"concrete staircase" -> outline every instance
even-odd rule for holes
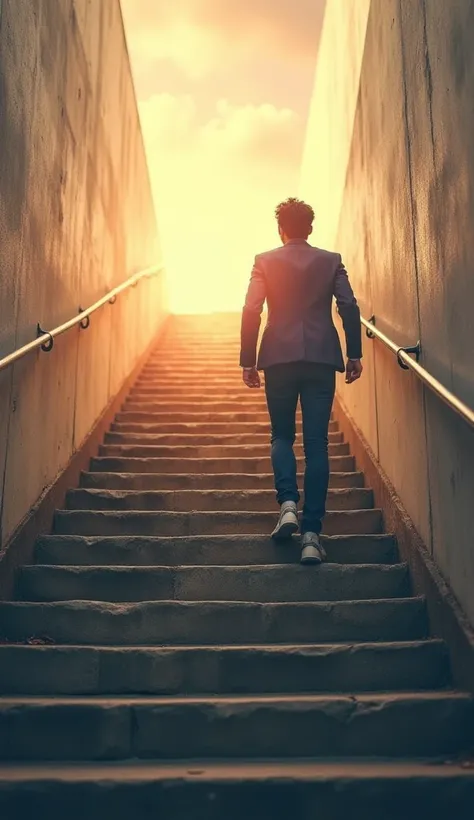
[[[383,531],[383,519],[333,420],[330,428],[331,486],[324,538],[329,562],[320,568],[299,566],[299,543],[275,544],[268,537],[276,516],[264,393],[244,389],[238,367],[238,326],[236,317],[174,318],[164,341],[148,362],[81,485],[68,493],[66,509],[57,512],[54,534],[39,538],[35,566],[25,566],[18,576],[17,601],[0,603],[0,759],[0,817],[5,820],[29,817],[107,820],[272,818],[378,820],[446,817],[473,818],[474,772],[453,761],[474,743],[474,704],[467,694],[451,690],[448,653],[442,641],[430,637],[424,599],[412,596],[407,567],[398,561],[395,539]],[[303,469],[300,438],[296,448]]]

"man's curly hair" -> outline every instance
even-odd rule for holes
[[[314,218],[314,211],[308,204],[294,197],[290,197],[278,205],[275,210],[275,214],[280,228],[286,235],[290,239],[304,238],[306,239],[310,232]]]

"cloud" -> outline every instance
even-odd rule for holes
[[[298,0],[298,14],[293,0],[174,0],[170,2],[159,2],[155,0],[122,0],[129,42],[137,43],[136,60],[158,63],[165,60],[172,61],[194,80],[201,79],[221,64],[233,60],[240,65],[251,54],[259,53],[263,56],[294,61],[314,61],[326,0]]]
[[[241,307],[254,253],[278,243],[273,212],[277,202],[296,191],[302,144],[302,123],[294,111],[269,104],[257,106],[235,106],[224,100],[219,101],[207,122],[201,123],[195,101],[188,94],[178,97],[168,94],[158,94],[140,103],[141,117],[165,256],[172,281],[173,307],[188,310],[197,308],[234,309]]]
[[[276,161],[292,165],[296,161],[301,147],[300,124],[298,116],[290,109],[277,109],[273,104],[237,106],[231,105],[227,100],[220,100],[216,106],[216,115],[201,130],[201,140],[212,152],[221,150],[240,158],[244,161],[254,161],[266,165],[271,164],[273,169]]]
[[[297,114],[289,108],[278,108],[272,104],[235,106],[225,100],[217,101],[212,117],[204,124],[200,124],[196,102],[191,95],[176,96],[166,93],[154,95],[139,103],[142,126],[149,150],[154,151],[158,161],[159,155],[178,154],[181,158],[184,151],[192,151],[213,164],[234,162],[257,163],[262,167],[274,169],[276,162],[293,168],[299,161],[302,145],[302,124]]]
[[[195,23],[200,26],[206,26],[218,32],[231,31],[233,37],[247,41],[252,40],[264,50],[271,44],[276,48],[293,51],[298,59],[308,54],[314,58],[314,36],[322,19],[325,4],[324,0],[299,0],[296,14],[294,0],[240,0],[240,2],[222,2],[222,0],[181,0],[183,6],[187,7]]]

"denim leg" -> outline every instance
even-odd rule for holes
[[[302,533],[309,531],[320,534],[326,509],[326,501],[329,479],[328,430],[335,389],[335,371],[327,367],[309,366],[307,374],[301,385],[301,399],[303,419],[303,438],[306,464],[304,484],[305,500],[303,512]]]
[[[300,498],[297,485],[297,466],[293,448],[296,428],[295,420],[298,397],[298,384],[294,374],[294,370],[285,365],[268,368],[265,373],[265,386],[267,403],[271,422],[271,455],[277,495],[277,500],[280,505],[286,501],[298,502]]]

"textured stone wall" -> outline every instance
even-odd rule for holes
[[[474,407],[474,333],[471,313],[474,300],[474,153],[471,146],[474,129],[474,52],[470,38],[474,23],[473,0],[371,0],[366,9],[356,0],[329,0],[318,69],[301,190],[314,201],[321,220],[315,240],[336,247],[344,256],[365,317],[375,314],[378,326],[400,346],[422,340],[422,365],[467,404]],[[346,387],[341,379],[338,388],[340,399],[372,448],[464,610],[474,625],[474,565],[472,500],[474,496],[474,434],[411,375],[400,370],[392,354],[376,342],[365,341],[365,375],[361,385]],[[333,73],[330,54],[340,62],[337,71],[339,85],[321,107],[321,88]],[[344,101],[344,77],[350,89],[358,88],[354,109]],[[354,38],[339,37],[353,15],[358,19]],[[324,139],[339,145],[326,152]],[[333,180],[337,191],[325,196]],[[321,141],[320,134],[327,122],[328,132]]]
[[[0,357],[35,338],[37,321],[47,330],[70,318],[132,274],[161,261],[156,224],[121,15],[119,0],[2,0],[0,16]],[[58,339],[51,354],[34,353],[0,375],[0,445],[1,545],[6,543],[31,506],[64,467],[122,383],[157,330],[164,313],[162,277],[148,279],[93,316],[89,331],[74,330]]]

